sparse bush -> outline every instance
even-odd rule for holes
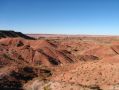
[[[50,84],[46,86],[45,85],[44,90],[51,90],[50,85]]]

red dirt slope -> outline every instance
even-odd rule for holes
[[[3,48],[2,52],[3,52],[8,55],[6,55],[6,56],[12,59],[16,61],[17,60],[18,62],[21,61],[28,63],[35,64],[42,64],[48,66],[58,65],[68,63],[74,62],[73,61],[69,55],[68,56],[64,53],[62,53],[59,49],[58,51],[57,46],[51,43],[46,40],[27,40],[19,38],[3,38],[5,39],[0,39],[1,49]]]

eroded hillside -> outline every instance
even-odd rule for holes
[[[4,38],[0,39],[0,88],[11,88],[17,90],[23,89],[28,90],[82,90],[114,90],[114,89],[118,90],[119,76],[119,42],[118,37],[64,37],[58,38],[60,37],[50,38],[41,38],[38,40],[30,40],[23,38],[16,38],[6,37],[8,38]]]

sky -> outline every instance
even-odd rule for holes
[[[100,35],[119,35],[119,0],[0,0],[0,30],[13,30],[25,33],[34,33],[53,34],[81,34]]]

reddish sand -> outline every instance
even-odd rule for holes
[[[13,59],[18,59],[17,61],[21,61],[19,59],[22,59],[22,61],[27,62],[33,64],[42,64],[48,66],[58,65],[66,63],[70,63],[73,62],[73,61],[70,56],[68,56],[64,53],[63,53],[59,50],[57,49],[56,45],[51,43],[46,40],[27,40],[19,38],[3,38],[5,39],[0,39],[1,47],[5,47],[3,49],[4,53],[8,54],[9,52],[9,57]]]
[[[97,37],[86,38],[81,37],[69,38],[63,37],[65,38],[54,38],[56,39],[51,38],[36,40],[29,40],[21,38],[4,38],[0,39],[0,68],[1,66],[0,73],[0,78],[4,77],[0,83],[0,84],[4,86],[4,83],[11,80],[16,81],[20,86],[21,82],[22,82],[26,83],[27,81],[31,80],[33,82],[31,79],[38,77],[41,73],[42,72],[46,74],[41,76],[48,76],[44,79],[46,79],[50,80],[53,85],[55,84],[60,86],[58,86],[58,90],[68,90],[69,87],[74,88],[71,90],[78,90],[80,88],[83,90],[85,88],[92,88],[92,86],[95,86],[95,88],[99,88],[105,90],[109,90],[109,87],[113,88],[115,86],[113,85],[118,85],[119,81],[119,45],[118,38],[113,38],[103,37],[105,38]],[[63,89],[64,85],[63,84],[70,86]],[[89,90],[100,90],[98,89],[86,89]],[[27,74],[24,68],[28,69]],[[18,77],[22,77],[22,80],[18,78]],[[54,90],[57,88],[52,88],[52,90]],[[24,79],[29,78],[31,78],[27,80]],[[29,75],[29,72],[33,72],[31,73]],[[42,82],[38,81],[40,85],[40,83]],[[9,85],[11,83],[8,83],[8,87]],[[74,87],[72,87],[72,82]],[[49,75],[51,76],[49,78],[48,75]],[[40,70],[40,74],[39,72],[38,70]],[[28,86],[29,86],[29,82],[28,82]],[[43,70],[41,68],[42,66]],[[30,86],[32,86],[31,83]],[[50,74],[48,73],[51,72]],[[41,86],[39,89],[40,90]]]

